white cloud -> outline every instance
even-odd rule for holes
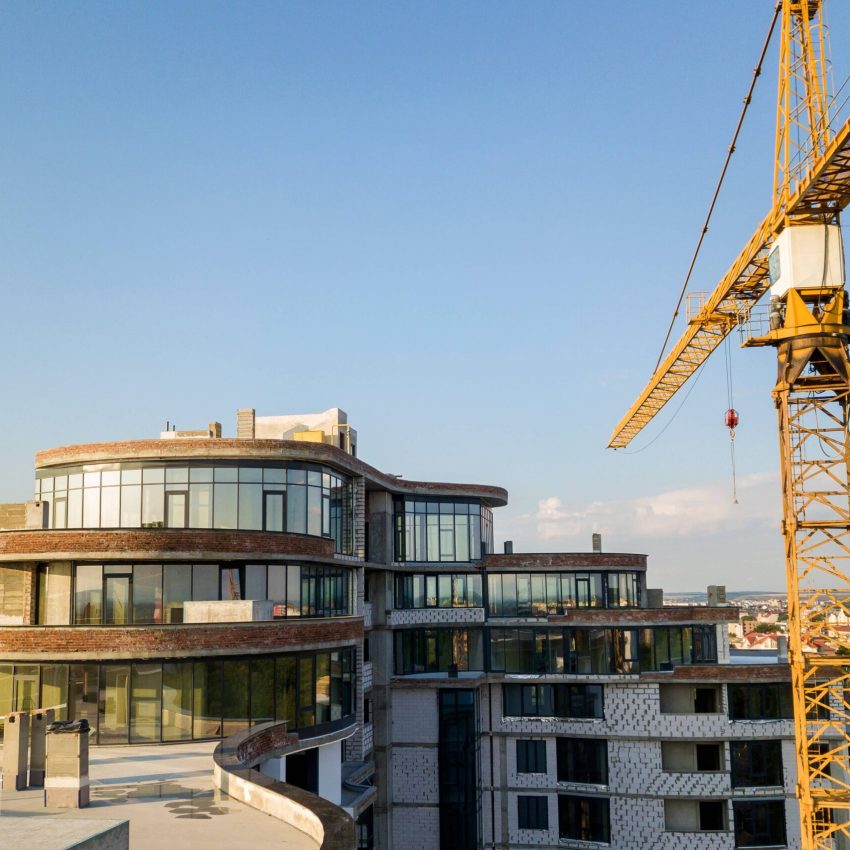
[[[730,481],[717,481],[628,500],[596,501],[580,507],[569,507],[557,496],[540,499],[535,515],[527,514],[520,518],[521,525],[534,525],[538,540],[549,541],[579,536],[586,537],[592,532],[616,533],[618,537],[658,538],[693,538],[746,528],[776,526],[780,513],[780,493],[778,477],[775,473],[756,473],[738,480],[738,504],[733,503]]]

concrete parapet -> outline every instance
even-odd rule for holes
[[[81,808],[89,805],[89,796],[88,723],[79,729],[65,730],[48,730],[46,737],[45,805],[54,808]]]
[[[25,712],[12,712],[5,717],[2,782],[2,789],[20,791],[27,787],[29,715]]]
[[[52,709],[40,709],[32,712],[31,717],[29,777],[29,785],[39,787],[44,786],[46,757],[46,733],[48,726],[54,722],[56,712]]]

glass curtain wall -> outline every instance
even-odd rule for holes
[[[54,708],[58,720],[86,719],[95,731],[97,744],[156,743],[220,738],[272,719],[289,721],[293,728],[303,730],[352,717],[355,712],[355,649],[349,647],[331,651],[250,658],[226,658],[114,664],[90,664],[0,665],[0,711],[4,715],[17,708],[16,695],[26,694],[29,704],[22,709]]]
[[[691,637],[698,631],[714,632],[712,626],[683,626],[642,629],[602,628],[542,628],[522,627],[485,629],[488,646],[487,671],[514,674],[633,674],[642,671],[671,669],[670,664],[716,663],[716,654],[697,655],[696,648],[713,650],[715,644],[706,639],[696,642]],[[406,629],[395,631],[395,674],[400,675],[446,671],[455,663],[459,670],[483,670],[482,629],[435,628]]]
[[[395,607],[399,609],[482,607],[482,576],[478,574],[397,574],[395,585]]]
[[[395,560],[399,562],[466,562],[480,559],[493,550],[492,525],[492,510],[475,500],[428,500],[397,499],[395,505]]]
[[[123,624],[178,624],[183,622],[183,606],[186,601],[244,600],[269,600],[277,603],[275,617],[320,617],[351,616],[355,610],[354,570],[342,567],[284,564],[237,565],[201,564],[134,564],[120,565],[78,564],[74,566],[72,581],[62,584],[68,594],[73,585],[73,622],[78,625]],[[50,606],[39,603],[37,610],[38,624],[45,625],[50,613]],[[39,588],[44,583],[52,565],[39,565]]]
[[[451,666],[456,664],[458,671],[484,670],[483,633],[482,629],[470,629],[435,628],[402,630],[395,631],[395,672],[404,675],[419,673],[448,672]]]
[[[562,614],[572,608],[639,607],[641,579],[640,573],[572,572],[558,573],[506,573],[488,574],[488,617],[544,617],[554,614]]]
[[[327,467],[308,464],[290,464],[275,466],[211,465],[159,465],[135,463],[120,463],[70,467],[38,473],[34,496],[50,504],[50,528],[205,528],[259,530],[307,534],[333,539],[338,553],[353,554],[353,487],[351,479]]]

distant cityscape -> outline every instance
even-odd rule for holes
[[[787,593],[783,591],[726,591],[727,604],[740,608],[738,622],[728,623],[730,649],[741,651],[758,650],[783,654],[787,652],[788,623]],[[841,610],[833,610],[823,615],[822,627],[803,636],[803,651],[807,653],[830,653],[845,654],[844,644],[850,631],[850,618]],[[707,605],[707,596],[705,592],[665,593],[665,604],[676,606]]]

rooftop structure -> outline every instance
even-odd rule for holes
[[[357,456],[357,434],[337,408],[320,414],[258,417],[251,408],[237,413],[236,437],[224,437],[219,422],[193,432],[166,427],[159,439],[66,446],[37,453],[35,498],[0,510],[0,714],[52,706],[61,717],[89,720],[93,745],[149,748],[176,743],[224,741],[231,755],[216,758],[218,781],[240,789],[250,764],[267,777],[266,797],[294,786],[328,801],[357,821],[359,847],[404,850],[604,846],[633,850],[637,847],[798,847],[788,666],[729,655],[727,627],[739,614],[714,587],[711,606],[663,606],[663,593],[646,585],[646,555],[606,552],[598,534],[589,553],[494,553],[493,510],[507,503],[507,491],[495,485],[408,481],[372,468]],[[162,747],[163,770],[175,749]]]

